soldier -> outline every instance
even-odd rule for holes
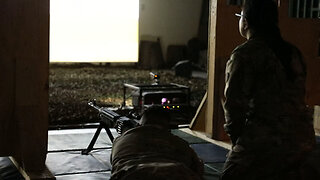
[[[226,66],[226,78],[224,107],[226,123],[224,127],[232,142],[232,149],[229,153],[221,176],[222,180],[236,179],[261,180],[271,179],[273,180],[300,179],[299,166],[308,153],[315,148],[315,135],[312,121],[312,117],[305,104],[305,91],[306,69],[301,53],[296,47],[282,39],[278,25],[278,16],[277,3],[273,0],[244,0],[241,14],[236,14],[239,18],[239,32],[248,41],[234,49]]]
[[[196,154],[186,141],[170,133],[169,127],[170,115],[168,111],[162,108],[154,106],[147,109],[144,113],[141,120],[142,126],[130,129],[120,136],[115,139],[113,144],[111,157],[112,169],[112,173],[111,180],[131,180],[135,179],[144,180],[178,180],[182,179],[189,180],[201,180],[203,173],[203,164]]]

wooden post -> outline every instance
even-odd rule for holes
[[[218,140],[227,140],[229,139],[224,131],[223,127],[224,121],[224,113],[222,108],[221,101],[223,98],[225,65],[233,49],[244,40],[242,40],[238,32],[238,26],[237,17],[236,19],[233,13],[240,12],[240,8],[236,6],[228,6],[225,1],[220,1],[210,0],[209,17],[209,25],[208,56],[208,78],[207,97],[206,106],[200,107],[206,110],[197,110],[200,112],[205,112],[205,116],[196,116],[194,122],[196,125],[197,121],[204,121],[205,127],[203,130],[208,137]]]
[[[205,122],[206,126],[205,131],[207,135],[214,139],[219,140],[227,140],[228,138],[223,128],[224,121],[224,113],[221,105],[221,101],[223,97],[224,81],[224,69],[225,63],[228,58],[225,52],[231,44],[225,45],[223,44],[228,41],[229,37],[228,32],[231,31],[231,36],[235,29],[226,30],[225,22],[230,16],[231,11],[222,11],[227,9],[226,4],[218,1],[210,1],[209,34],[209,48],[208,77],[208,92],[206,112]],[[233,23],[232,21],[228,23]]]
[[[216,109],[214,105],[215,105],[215,93],[216,77],[215,75],[216,63],[215,59],[216,55],[216,41],[217,15],[217,11],[218,1],[212,0],[211,0],[209,6],[209,26],[208,24],[209,30],[208,35],[209,39],[208,44],[208,59],[209,57],[208,66],[208,78],[207,103],[205,121],[205,132],[207,135],[212,137],[213,133],[213,124],[215,112]]]
[[[45,164],[47,149],[48,123],[48,83],[49,41],[49,0],[4,0],[0,2],[0,21],[1,25],[0,32],[0,95],[1,99],[0,104],[0,156],[13,156],[19,164],[27,173],[36,174],[42,174],[46,169]],[[38,176],[37,179],[42,179]]]

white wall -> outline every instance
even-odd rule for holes
[[[164,59],[166,59],[166,51],[168,45],[186,45],[188,41],[193,37],[197,37],[200,19],[202,0],[140,0],[139,27],[139,34],[140,40],[154,40],[158,37],[160,38]]]

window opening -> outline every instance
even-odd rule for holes
[[[289,3],[289,16],[295,18],[319,18],[320,16],[320,0],[290,0]]]
[[[50,62],[138,62],[138,36],[139,0],[50,0]]]

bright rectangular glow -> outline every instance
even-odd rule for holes
[[[50,62],[138,62],[138,30],[139,8],[139,0],[50,0]]]

